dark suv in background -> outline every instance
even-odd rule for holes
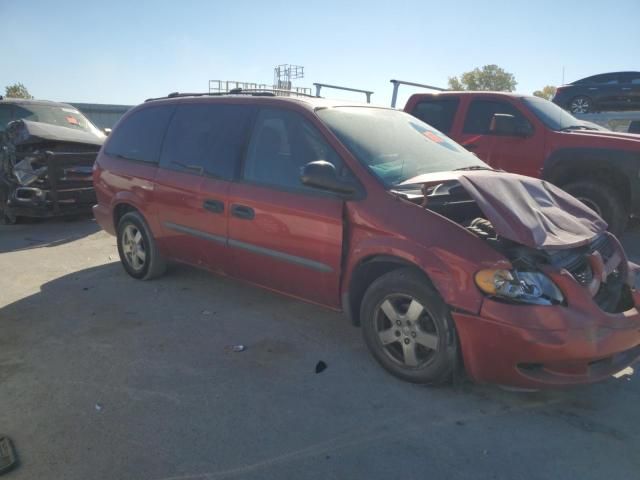
[[[640,72],[616,72],[596,75],[572,82],[558,88],[552,101],[571,112],[580,114],[605,110],[614,110],[640,109]]]

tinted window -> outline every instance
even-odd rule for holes
[[[171,116],[175,108],[172,104],[162,106],[150,106],[137,111],[128,116],[111,134],[105,147],[105,152],[109,155],[118,156],[128,159],[154,163],[158,162],[163,139]]]
[[[11,105],[0,105],[0,131],[4,131],[6,128],[7,122],[8,124],[11,120]]]
[[[527,128],[532,128],[530,124],[518,110],[509,103],[497,100],[474,100],[469,107],[465,121],[463,131],[464,133],[479,134],[488,134],[490,129],[490,125],[494,114],[498,113],[503,114],[509,114],[514,116],[517,122],[527,126]]]
[[[242,154],[253,109],[252,107],[240,105],[208,104],[187,104],[178,106],[172,118],[164,140],[161,161],[162,167],[197,173],[203,172],[226,179],[233,178],[236,166]]]
[[[261,183],[296,189],[312,189],[303,185],[300,180],[302,169],[307,163],[318,160],[325,160],[335,165],[339,175],[345,176],[349,174],[337,153],[332,149],[313,125],[297,113],[284,110],[268,109],[262,109],[258,115],[249,147],[243,175],[245,179]]]
[[[417,104],[412,114],[421,120],[444,133],[448,133],[452,126],[459,103],[459,99],[455,98],[450,98],[446,99],[430,100],[423,101]]]
[[[618,74],[602,74],[604,75],[599,75],[592,77],[588,78],[588,83],[593,83],[611,85],[618,83]]]
[[[621,80],[622,83],[624,83],[636,85],[640,85],[640,73],[628,73],[630,74],[625,74]]]

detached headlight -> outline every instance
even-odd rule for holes
[[[563,302],[564,298],[560,290],[547,276],[539,272],[497,269],[487,269],[476,272],[475,279],[476,284],[485,294],[502,298],[521,303],[545,305],[559,304]]]

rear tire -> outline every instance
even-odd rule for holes
[[[581,114],[593,112],[593,102],[589,97],[582,95],[573,98],[569,103],[569,111],[574,114],[576,113]]]
[[[435,385],[450,381],[457,364],[458,343],[454,325],[447,306],[437,292],[419,272],[409,268],[403,268],[385,274],[372,283],[365,293],[361,306],[360,316],[364,340],[372,355],[380,365],[396,377],[414,383]]]
[[[117,229],[117,246],[121,262],[126,272],[134,278],[142,280],[150,280],[162,275],[165,271],[166,264],[157,247],[152,233],[142,215],[136,211],[126,213],[119,221]]]
[[[565,185],[563,189],[581,201],[587,206],[593,210],[607,222],[609,231],[619,237],[624,231],[627,225],[629,218],[629,214],[625,207],[624,202],[612,187],[589,180],[584,180]]]

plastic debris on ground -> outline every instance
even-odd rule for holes
[[[225,351],[228,352],[243,352],[246,348],[245,346],[241,344],[236,344],[238,345],[229,345],[225,346]]]
[[[0,435],[0,475],[8,472],[14,468],[17,464],[17,457],[13,446],[11,441],[8,437]]]

